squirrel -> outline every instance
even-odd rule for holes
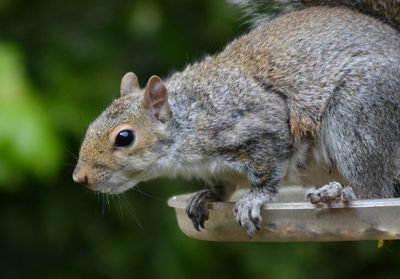
[[[261,221],[260,208],[271,200],[285,181],[307,178],[309,182],[322,187],[309,192],[307,196],[312,203],[327,203],[338,198],[348,202],[355,198],[386,198],[395,196],[395,185],[400,179],[400,0],[364,0],[354,1],[294,0],[284,12],[235,39],[219,53],[208,56],[163,80],[157,76],[151,76],[144,89],[140,88],[137,76],[129,72],[122,78],[119,97],[89,126],[80,150],[79,159],[73,174],[73,180],[94,190],[109,194],[121,193],[144,181],[160,177],[198,177],[210,183],[212,187],[195,193],[188,201],[186,211],[196,229],[200,231],[208,217],[208,202],[228,200],[237,187],[247,186],[251,189],[236,202],[234,212],[236,219],[251,238],[260,229]],[[329,177],[330,172],[336,172],[340,180],[321,185],[314,181],[314,170],[309,168],[312,164]],[[268,2],[287,3],[283,0]],[[244,4],[250,1],[235,0]]]

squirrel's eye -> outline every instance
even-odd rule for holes
[[[121,130],[117,135],[115,141],[115,147],[125,147],[129,146],[134,142],[135,138],[134,134],[132,130]]]

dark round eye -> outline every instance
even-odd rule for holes
[[[117,135],[115,141],[115,147],[125,147],[129,146],[134,142],[135,138],[134,134],[132,130],[121,130]]]

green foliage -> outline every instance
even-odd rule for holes
[[[0,186],[9,188],[14,187],[25,180],[32,174],[40,178],[47,178],[55,174],[59,168],[60,162],[60,140],[46,112],[46,108],[44,102],[35,96],[28,81],[23,67],[23,63],[21,55],[16,47],[2,43],[0,46],[0,129],[1,133],[0,142]]]
[[[147,0],[43,1],[0,0],[0,248],[0,278],[174,278],[300,278],[397,278],[400,273],[398,243],[377,250],[375,242],[267,244],[243,243],[211,243],[189,239],[180,232],[177,226],[173,210],[166,206],[167,198],[178,193],[195,191],[202,185],[176,180],[159,180],[146,183],[121,196],[105,198],[72,183],[71,175],[80,143],[88,124],[118,94],[120,79],[126,71],[135,71],[142,86],[152,74],[164,76],[205,55],[219,50],[229,41],[246,29],[240,22],[240,15],[222,0]]]

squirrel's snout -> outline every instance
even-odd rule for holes
[[[77,183],[81,184],[85,186],[90,186],[93,184],[92,179],[90,179],[89,173],[83,169],[81,169],[75,168],[74,172],[73,173],[73,180]]]

